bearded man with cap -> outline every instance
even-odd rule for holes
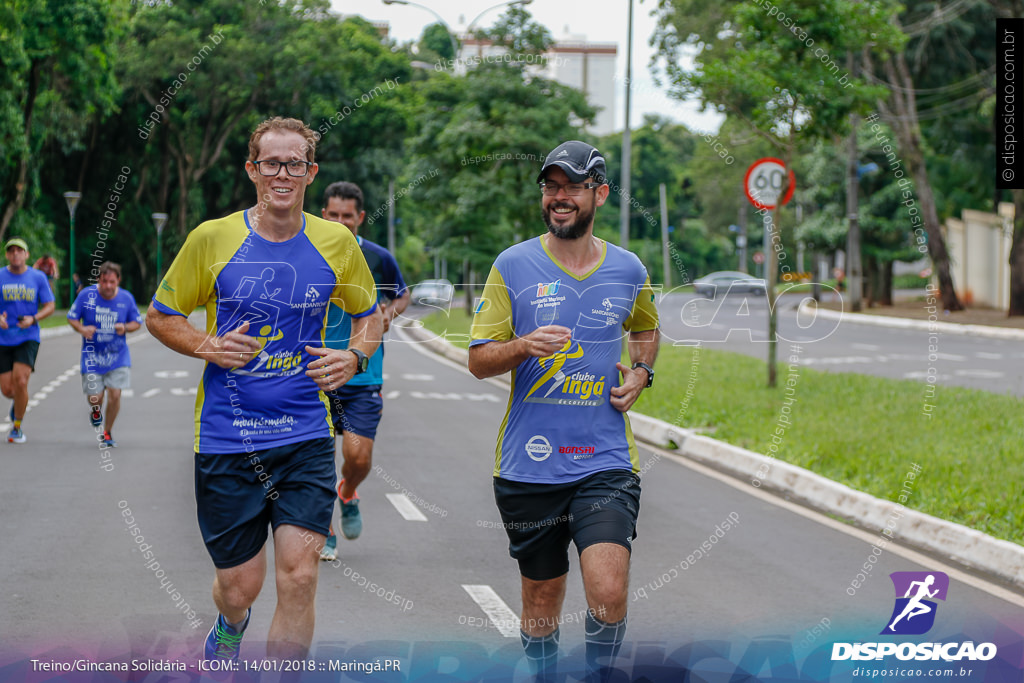
[[[504,250],[494,262],[474,315],[468,367],[480,379],[512,371],[511,401],[500,427],[493,476],[495,497],[510,543],[510,555],[519,562],[522,586],[522,640],[530,665],[540,681],[556,677],[560,615],[567,582],[569,541],[576,545],[588,607],[586,621],[586,658],[589,679],[606,679],[625,634],[630,553],[639,509],[639,457],[627,413],[645,387],[652,386],[659,339],[658,318],[648,272],[635,254],[593,236],[594,214],[609,196],[605,160],[597,149],[577,140],[561,144],[547,156],[539,176],[542,214],[548,232]],[[622,335],[627,335],[631,367],[620,363]]]
[[[53,313],[55,307],[54,296],[44,273],[27,265],[29,253],[27,242],[19,238],[12,238],[7,243],[4,251],[9,265],[0,270],[0,393],[13,400],[9,416],[12,424],[8,437],[8,443],[24,443],[27,439],[20,426],[29,400],[28,383],[33,371],[40,342],[40,331],[38,322]]]

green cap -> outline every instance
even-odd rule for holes
[[[19,238],[12,238],[6,243],[5,251],[13,247],[19,247],[28,252],[28,245],[23,239]]]

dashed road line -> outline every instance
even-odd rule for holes
[[[399,493],[390,493],[385,496],[396,509],[403,518],[408,521],[428,521],[421,511],[412,502],[406,495]]]
[[[484,612],[498,631],[506,638],[518,638],[521,626],[519,618],[489,585],[470,585],[462,584],[463,588]]]

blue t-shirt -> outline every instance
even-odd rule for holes
[[[471,346],[521,337],[544,325],[560,325],[572,329],[571,340],[559,351],[545,358],[530,357],[512,370],[511,398],[499,431],[494,476],[516,481],[539,483],[562,483],[576,481],[596,472],[613,469],[639,470],[639,457],[627,415],[614,408],[609,401],[611,388],[620,384],[616,363],[620,360],[624,333],[657,329],[658,321],[653,292],[646,270],[634,253],[603,242],[604,255],[598,265],[581,277],[565,269],[554,258],[539,237],[504,250],[495,261],[476,309],[471,330]]]
[[[55,301],[45,273],[30,267],[25,272],[16,275],[10,271],[9,267],[2,267],[0,271],[0,313],[6,312],[8,329],[0,331],[0,346],[16,346],[28,341],[40,342],[39,327],[37,323],[25,329],[17,327],[19,317],[37,314],[41,305]]]
[[[97,330],[91,339],[82,338],[81,370],[82,374],[89,373],[105,374],[114,369],[131,365],[129,348],[125,334],[116,334],[114,325],[142,321],[133,295],[125,289],[119,288],[114,298],[109,300],[100,295],[96,284],[84,289],[79,293],[67,314],[68,320],[77,320],[86,326],[95,326]]]
[[[402,296],[407,288],[396,260],[386,248],[357,236],[358,242],[374,279],[377,290],[378,302],[388,299],[392,301]],[[332,304],[329,309],[325,345],[331,348],[340,349],[348,348],[351,334],[351,318],[339,306]],[[366,386],[381,385],[383,381],[383,366],[384,346],[382,342],[375,353],[370,357],[367,371],[356,375],[346,383],[346,386]],[[348,229],[339,223],[339,229]]]
[[[322,347],[328,302],[335,303],[357,318],[371,313],[377,308],[373,280],[352,233],[311,214],[303,214],[303,229],[286,242],[270,242],[253,232],[243,211],[221,219],[205,222],[190,233],[153,298],[154,307],[167,314],[189,316],[197,306],[206,306],[207,334],[217,337],[238,328],[244,321],[250,323],[247,334],[258,339],[263,349],[245,367],[232,370],[207,362],[197,396],[195,451],[205,453],[228,454],[262,450],[334,435],[327,398],[305,371],[314,358],[305,351],[305,346]]]

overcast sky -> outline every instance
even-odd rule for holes
[[[547,27],[557,41],[567,33],[584,34],[588,41],[618,43],[617,75],[619,85],[615,116],[615,129],[622,129],[624,120],[624,88],[621,84],[625,74],[628,15],[628,3],[624,0],[535,0],[527,8],[535,19]],[[657,24],[650,13],[655,4],[654,0],[634,0],[633,67],[633,86],[631,127],[635,128],[642,122],[644,113],[658,113],[700,131],[717,131],[722,119],[720,115],[700,112],[698,105],[670,99],[654,83],[648,65],[654,49],[648,44]],[[418,39],[425,27],[437,20],[429,11],[413,6],[386,5],[380,0],[332,0],[333,10],[345,14],[359,14],[370,20],[388,21],[392,36],[398,43]],[[457,31],[479,17],[476,27],[492,25],[505,9],[495,8],[496,2],[465,0],[423,0],[417,4],[430,7]]]

